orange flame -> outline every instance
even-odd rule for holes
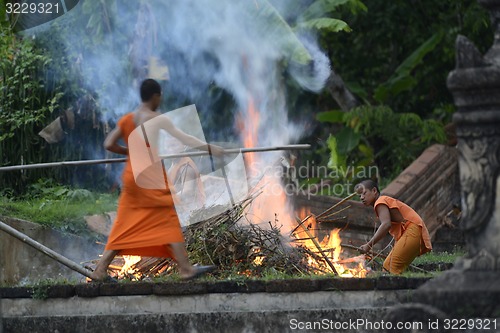
[[[141,256],[129,255],[123,255],[124,264],[119,272],[117,273],[118,277],[123,277],[132,275],[138,278],[137,274],[139,274],[137,269],[135,268],[135,264],[137,264],[142,258]]]
[[[336,228],[331,230],[329,234],[325,236],[321,242],[318,242],[321,249],[324,254],[333,265],[340,277],[365,277],[368,272],[365,263],[365,257],[362,255],[355,257],[343,259],[341,255],[343,251],[341,245],[340,229]],[[306,217],[311,216],[302,225],[309,229],[309,234],[317,239],[320,232],[317,228],[315,217],[308,209],[303,208],[299,210],[298,215],[303,222]],[[301,245],[310,250],[310,252],[317,253],[321,259],[320,251],[312,239],[300,228],[294,233],[296,238],[301,240]],[[323,261],[319,262],[313,257],[308,257],[308,264],[322,271],[332,272],[332,268]]]
[[[247,148],[256,147],[258,144],[258,131],[260,124],[260,116],[259,112],[255,106],[254,98],[250,97],[249,98],[247,109],[247,116],[244,120],[243,118],[238,119],[238,126],[241,132],[244,147]],[[256,176],[257,172],[256,173],[255,167],[256,157],[254,153],[246,153],[245,156],[245,160],[249,169],[251,178],[252,177]]]

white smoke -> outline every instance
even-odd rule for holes
[[[152,56],[168,67],[172,90],[165,93],[172,95],[178,106],[184,101],[207,103],[199,98],[214,84],[226,90],[233,98],[244,120],[249,98],[253,98],[261,114],[259,134],[259,145],[284,144],[298,137],[297,129],[289,130],[287,117],[288,111],[285,102],[285,75],[290,76],[306,90],[321,91],[330,71],[328,58],[322,53],[313,37],[299,38],[284,21],[276,8],[291,15],[287,10],[289,1],[273,1],[275,8],[266,0],[187,0],[165,1],[160,0],[140,1],[115,1],[116,10],[100,13],[103,19],[102,27],[103,40],[94,46],[88,44],[92,37],[86,35],[92,31],[93,26],[78,18],[92,0],[85,0],[67,14],[69,23],[79,22],[80,26],[71,26],[70,32],[64,34],[67,48],[78,55],[86,87],[95,91],[99,96],[99,104],[109,112],[104,116],[114,118],[131,111],[138,102],[137,83],[148,75],[136,73],[146,67]],[[217,110],[208,110],[213,117],[217,117]]]
[[[172,109],[195,103],[200,110],[210,117],[219,117],[218,110],[205,108],[215,104],[208,90],[214,86],[224,89],[234,100],[236,121],[248,124],[249,118],[248,109],[249,103],[253,103],[259,112],[259,121],[253,125],[259,139],[252,143],[257,146],[285,145],[299,139],[305,128],[288,121],[288,107],[286,103],[286,81],[292,78],[305,90],[321,91],[330,73],[329,59],[319,48],[313,35],[299,35],[285,22],[284,17],[293,22],[297,4],[292,5],[294,10],[287,10],[290,2],[286,0],[180,0],[118,1],[112,2],[116,7],[113,11],[93,12],[94,16],[101,16],[102,41],[89,47],[89,41],[93,40],[89,33],[95,31],[95,26],[79,18],[85,9],[100,2],[85,0],[68,14],[67,22],[80,22],[70,27],[64,35],[66,46],[73,53],[72,58],[76,58],[87,88],[98,94],[98,102],[107,111],[104,115],[105,120],[114,119],[134,109],[138,103],[138,82],[150,75],[151,58],[158,59],[160,66],[168,66],[169,90],[164,92],[170,104],[168,108]],[[271,165],[280,157],[277,153],[262,154],[264,164]],[[287,15],[282,16],[276,8]]]

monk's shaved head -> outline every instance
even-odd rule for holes
[[[379,194],[380,192],[377,182],[374,181],[370,179],[366,179],[357,184],[354,189],[356,193],[360,194],[362,193],[364,189],[373,190],[371,189],[375,188]]]

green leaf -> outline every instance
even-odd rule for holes
[[[350,91],[354,94],[360,97],[364,100],[367,101],[369,97],[368,91],[367,91],[365,87],[364,87],[358,82],[345,82],[346,85],[349,90]]]
[[[340,110],[333,110],[331,111],[321,112],[316,115],[316,120],[321,121],[319,122],[338,123],[343,123],[344,115],[345,113]]]
[[[332,18],[317,18],[302,22],[297,25],[297,29],[305,29],[326,30],[332,32],[338,32],[342,31],[351,32],[351,28],[349,27],[347,23],[341,20]]]
[[[336,135],[337,147],[339,154],[346,155],[352,151],[353,149],[357,147],[360,141],[361,137],[361,133],[356,133],[353,129],[348,127],[345,127]]]
[[[314,18],[318,18],[323,16],[334,11],[340,6],[345,4],[351,2],[351,0],[316,0],[304,11],[303,16],[303,20],[310,20]]]
[[[283,53],[293,61],[298,64],[306,65],[310,64],[312,60],[312,56],[304,45],[299,39],[290,26],[271,3],[267,0],[259,1],[259,5],[257,8],[254,3],[249,1],[244,1],[243,4],[246,5],[249,12],[255,19],[257,27],[260,32],[271,40],[281,41],[275,46],[279,49],[281,48]]]
[[[345,170],[346,168],[346,156],[339,153],[337,144],[337,140],[335,136],[331,135],[330,135],[327,141],[328,148],[330,149],[330,156],[327,167],[334,169]]]
[[[66,188],[62,188],[58,190],[53,194],[57,197],[60,197],[67,193],[68,191],[68,189]]]
[[[363,155],[367,157],[373,158],[374,153],[372,148],[364,144],[360,144],[358,147],[358,148]]]
[[[427,54],[433,51],[443,38],[443,32],[437,32],[422,44],[408,57],[399,65],[392,76],[375,90],[374,97],[378,102],[383,103],[391,96],[395,96],[404,91],[411,90],[418,82],[411,76],[411,72],[419,65]]]
[[[361,11],[366,12],[368,11],[368,9],[364,3],[362,1],[358,0],[350,0],[348,6],[349,6],[352,13],[356,15],[357,14]]]

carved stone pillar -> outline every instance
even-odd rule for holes
[[[463,269],[475,269],[500,271],[500,115],[500,0],[477,0],[485,7],[490,10],[495,31],[495,39],[492,47],[483,57],[466,37],[461,36],[457,37],[457,60],[456,69],[448,76],[448,87],[453,95],[457,109],[453,119],[457,127],[461,191],[463,215],[461,225],[465,232],[468,254],[461,264]]]
[[[483,56],[465,36],[458,36],[456,43],[456,68],[449,74],[447,84],[453,95],[457,111],[454,115],[453,120],[457,129],[462,207],[463,212],[460,224],[466,237],[467,255],[456,262],[453,269],[429,281],[415,292],[412,302],[403,307],[405,315],[399,317],[411,317],[416,312],[433,318],[444,317],[458,318],[489,317],[500,318],[500,312],[500,265],[500,0],[478,0],[478,2],[490,11],[495,35],[494,43],[490,50]],[[401,308],[395,308],[386,315],[390,319],[401,314]]]

